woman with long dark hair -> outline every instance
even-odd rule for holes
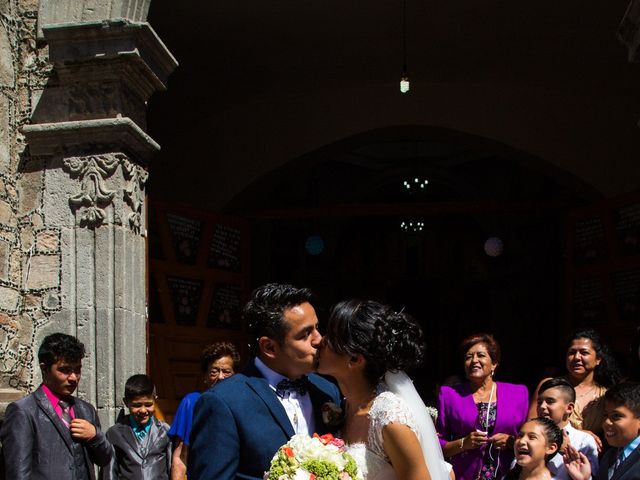
[[[572,333],[569,339],[566,355],[566,363],[567,375],[564,376],[574,388],[576,392],[575,408],[570,418],[571,424],[576,428],[594,433],[599,446],[601,447],[602,423],[604,412],[604,406],[602,398],[607,389],[616,384],[622,379],[616,364],[607,346],[601,339],[599,334],[594,329],[579,329]],[[529,412],[529,418],[535,417],[537,408],[537,394],[539,386],[550,378],[544,378],[539,384],[532,397]]]
[[[404,370],[417,366],[423,360],[424,348],[421,329],[410,316],[373,301],[349,300],[336,305],[331,313],[326,334],[319,352],[318,372],[335,377],[345,398],[345,415],[341,433],[365,480],[448,480],[450,468],[443,458],[432,421],[423,403]]]

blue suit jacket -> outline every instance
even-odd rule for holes
[[[189,480],[214,480],[253,479],[262,480],[264,472],[269,468],[272,457],[295,433],[284,408],[266,380],[251,362],[250,366],[242,373],[233,376],[217,384],[202,395],[195,406],[188,460]],[[311,373],[309,392],[313,404],[315,424],[319,434],[327,433],[322,420],[321,406],[328,401],[340,405],[339,390],[335,385],[319,376]]]
[[[616,470],[610,480],[640,480],[640,447],[637,447]],[[614,448],[610,448],[602,457],[600,461],[598,473],[595,478],[595,480],[607,480],[608,476],[608,471],[615,461],[618,449]]]

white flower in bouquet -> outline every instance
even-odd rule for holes
[[[264,480],[363,480],[355,461],[352,456],[345,452],[343,440],[334,437],[330,434],[319,436],[315,433],[313,437],[301,434],[293,436],[290,441],[279,449],[272,459],[270,469],[264,476]]]
[[[295,477],[294,475],[293,480],[310,480],[311,478],[311,473],[303,469],[298,469],[296,472]],[[283,478],[283,480],[286,480],[286,478]],[[282,476],[285,477],[287,476]]]

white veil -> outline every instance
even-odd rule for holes
[[[424,403],[414,387],[412,380],[408,377],[404,371],[392,372],[388,371],[385,375],[384,380],[390,391],[404,400],[416,422],[418,433],[418,438],[420,442],[426,464],[432,480],[448,480],[451,467],[444,459],[442,451],[431,416],[429,414]]]

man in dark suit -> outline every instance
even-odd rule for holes
[[[35,392],[7,406],[4,421],[0,430],[6,478],[13,480],[95,480],[94,465],[103,466],[109,463],[113,451],[101,429],[95,408],[88,403],[72,396],[81,377],[81,363],[85,353],[84,345],[74,337],[59,332],[46,337],[39,348],[38,357],[43,378],[43,382]]]
[[[269,284],[255,290],[243,311],[255,356],[244,371],[220,382],[201,396],[195,407],[189,459],[190,480],[203,480],[262,479],[275,452],[295,434],[327,433],[327,426],[323,424],[322,407],[326,404],[339,404],[340,398],[337,387],[321,377],[310,373],[315,367],[317,350],[322,338],[317,328],[318,322],[314,309],[310,302],[311,294],[308,290],[280,284]]]

